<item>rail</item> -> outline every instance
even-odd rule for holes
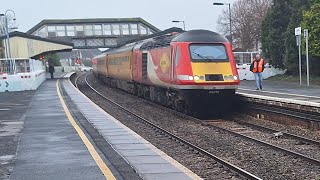
[[[179,137],[155,124],[144,118],[130,111],[112,100],[108,98],[99,92],[90,85],[87,80],[87,77],[89,73],[86,73],[85,80],[86,85],[93,91],[104,99],[113,104],[122,110],[131,115],[142,121],[144,123],[155,129],[160,132],[184,144],[193,149],[197,152],[201,153],[211,158],[220,164],[234,172],[243,177],[253,180],[260,180],[262,179],[258,177],[224,160],[205,150],[187,141],[180,137]],[[79,77],[77,77],[75,81],[75,86],[78,87],[77,82],[77,81]],[[80,75],[81,76],[85,74]]]

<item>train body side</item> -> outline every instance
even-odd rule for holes
[[[107,62],[108,76],[113,79],[118,79],[124,81],[128,81],[128,82],[133,80],[132,77],[132,51],[123,51],[125,52],[115,53],[109,54],[107,57]]]

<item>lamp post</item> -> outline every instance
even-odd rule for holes
[[[4,24],[1,28],[1,31],[5,34],[2,34],[6,36],[6,29],[5,20],[2,21],[1,19],[1,23]],[[5,49],[5,58],[8,59],[8,50],[6,46],[7,46],[7,42],[5,39],[4,43]],[[0,14],[0,17],[4,17],[5,19],[5,14]]]
[[[12,54],[11,53],[10,39],[9,35],[10,31],[9,33],[8,19],[8,15],[6,15],[10,12],[12,12],[14,16],[13,17],[14,22],[16,19],[15,12],[13,10],[9,9],[8,11],[7,9],[4,15],[5,21],[6,34],[7,44],[7,56],[9,60],[10,68],[10,74],[12,74],[13,70]]]
[[[171,22],[176,23],[183,23],[183,26],[185,32],[185,21],[172,20],[174,21]]]
[[[231,4],[229,3],[213,3],[213,5],[228,5],[229,7],[229,23],[230,33],[230,37],[231,45],[233,43],[232,30],[232,26],[231,11]]]

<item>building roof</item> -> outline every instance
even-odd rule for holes
[[[54,52],[71,51],[73,48],[73,43],[69,43],[67,42],[54,40],[26,34],[21,32],[16,31],[9,34],[10,36],[10,40],[11,54],[13,58],[33,58],[42,54],[48,53],[50,52]],[[3,41],[6,37],[1,35],[0,40],[1,41]]]
[[[155,32],[159,32],[160,30],[154,26],[143,19],[138,17],[139,18],[102,18],[84,19],[45,19],[33,27],[28,31],[27,30],[27,34],[31,34],[44,25],[51,24],[75,24],[94,23],[128,23],[139,22],[147,26],[151,29],[155,31]]]

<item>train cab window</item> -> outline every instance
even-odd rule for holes
[[[175,61],[175,65],[178,66],[180,59],[180,48],[178,45],[176,49]]]
[[[223,44],[191,44],[189,47],[191,58],[193,62],[215,62],[228,61],[228,58],[226,48]]]

